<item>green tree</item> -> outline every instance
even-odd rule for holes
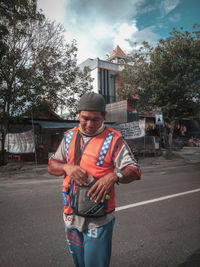
[[[150,54],[152,50],[152,49],[147,42],[143,42],[143,44],[137,51],[136,49],[137,52],[129,54],[125,60],[125,62],[123,65],[123,70],[120,74],[121,82],[122,80],[122,85],[117,92],[119,96],[123,99],[128,99],[132,97],[133,93],[138,93],[138,88],[142,88],[145,87],[146,83],[147,75],[145,75],[148,71],[148,65]],[[146,101],[144,101],[144,105],[140,105],[140,110],[146,107]]]
[[[0,3],[0,65],[1,63],[0,72],[0,117],[1,129],[0,136],[2,156],[2,163],[5,164],[4,153],[4,141],[5,137],[9,124],[9,114],[8,110],[9,108],[9,104],[6,100],[10,97],[10,92],[6,93],[7,81],[6,72],[4,72],[4,67],[6,67],[8,73],[9,67],[5,65],[10,61],[10,62],[15,58],[14,53],[11,49],[10,51],[9,43],[7,41],[12,33],[12,29],[16,22],[17,21],[23,22],[30,18],[33,20],[43,19],[40,15],[36,10],[36,0],[30,0],[1,0]]]
[[[44,99],[48,99],[48,105],[52,110],[56,110],[61,105],[72,103],[71,97],[76,91],[79,94],[91,89],[90,82],[90,77],[87,71],[83,73],[78,69],[76,55],[77,49],[75,40],[70,43],[66,43],[64,36],[65,29],[61,24],[57,24],[46,19],[44,15],[36,10],[36,1],[30,0],[10,1],[1,1],[0,10],[1,14],[0,25],[0,43],[1,47],[0,56],[0,117],[2,124],[2,151],[4,151],[4,139],[8,129],[10,119],[18,117],[23,114],[33,106],[39,106]]]
[[[87,91],[91,91],[93,87],[92,86],[92,82],[93,80],[90,75],[90,69],[87,67],[86,66],[83,70],[77,69],[77,77],[73,84],[74,84],[74,88],[70,88],[69,92],[71,92],[71,95],[69,94],[66,99],[67,108],[68,112],[67,118],[70,119],[78,119],[77,112],[77,105],[79,101],[81,96]]]
[[[184,117],[195,116],[199,110],[200,106],[200,36],[199,25],[194,25],[192,32],[174,29],[166,40],[161,39],[154,48],[150,47],[146,42],[139,51],[129,58],[129,62],[126,66],[123,76],[123,79],[129,84],[136,85],[138,98],[138,109],[149,111],[154,107],[157,106],[161,108],[165,118],[169,120],[171,127],[168,141],[171,149],[171,143],[176,120]]]

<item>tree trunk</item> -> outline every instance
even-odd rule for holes
[[[7,163],[7,156],[6,158],[7,154],[5,148],[5,141],[6,135],[8,131],[9,124],[9,120],[7,115],[6,112],[3,112],[2,120],[1,125],[1,156],[0,161],[1,159],[0,165],[6,165]]]
[[[2,124],[1,131],[1,138],[2,136],[1,141],[1,160],[0,165],[6,165],[7,163],[6,153],[5,148],[5,129],[3,125]]]
[[[172,159],[173,149],[173,136],[175,125],[175,121],[174,119],[170,121],[170,125],[168,137],[168,148],[166,154],[166,158],[168,159]]]

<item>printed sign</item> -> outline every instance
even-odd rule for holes
[[[5,150],[6,150],[11,153],[17,153],[15,154],[26,153],[33,153],[35,152],[35,148],[34,135],[33,130],[21,133],[9,133],[6,135],[5,142]]]
[[[155,121],[156,125],[163,125],[163,115],[161,114],[155,114]]]
[[[145,136],[145,121],[144,119],[142,120],[136,121],[128,123],[118,125],[120,126],[120,130],[125,139],[130,139],[139,138]]]

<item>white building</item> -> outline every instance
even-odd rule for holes
[[[92,59],[88,59],[83,62],[79,65],[80,69],[82,69],[85,67],[89,67],[89,68],[91,72],[91,76],[94,80],[93,79],[93,84],[94,92],[99,93],[103,95],[107,104],[113,103],[119,100],[117,95],[117,91],[120,86],[120,81],[119,74],[122,70],[122,64],[127,56],[118,45],[112,52],[110,56],[108,54],[106,60],[102,60],[98,58]]]

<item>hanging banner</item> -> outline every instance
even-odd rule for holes
[[[5,150],[10,153],[20,154],[23,153],[34,153],[35,151],[35,149],[34,134],[32,130],[29,131],[21,133],[9,133],[6,135],[5,142]]]
[[[118,125],[120,126],[120,130],[125,139],[130,139],[139,138],[145,136],[145,119],[142,119],[142,120],[131,122]]]

